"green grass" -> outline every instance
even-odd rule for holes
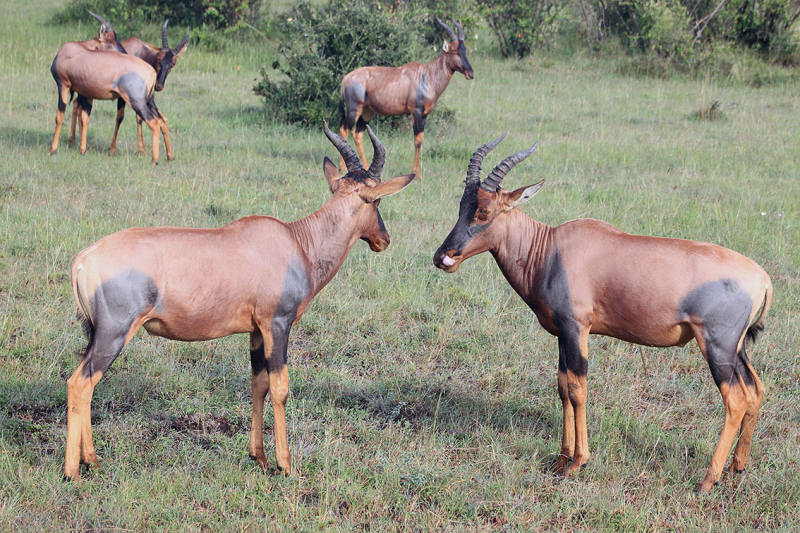
[[[66,429],[66,384],[84,344],[69,287],[69,265],[77,252],[106,234],[131,226],[171,225],[214,227],[248,214],[271,214],[290,221],[312,212],[328,198],[321,158],[337,154],[321,133],[270,123],[250,90],[261,66],[273,63],[274,45],[242,41],[217,54],[188,48],[157,101],[168,118],[177,160],[154,167],[136,151],[133,113],[124,121],[116,158],[107,154],[115,112],[113,102],[95,102],[85,157],[68,147],[64,130],[58,155],[48,156],[57,102],[49,65],[62,42],[92,37],[95,27],[45,26],[59,2],[3,2],[0,24],[0,373],[0,531],[215,531],[374,530],[795,531],[800,528],[800,356],[800,249],[800,90],[795,83],[751,89],[732,80],[636,79],[616,74],[614,60],[581,55],[500,62],[487,50],[470,55],[477,80],[454,79],[441,101],[457,113],[455,123],[429,125],[422,154],[423,179],[380,204],[393,244],[381,255],[358,243],[333,282],[314,301],[290,337],[289,439],[297,475],[285,478],[264,473],[247,456],[250,409],[250,372],[245,335],[191,345],[138,334],[97,387],[93,403],[94,435],[102,467],[74,484],[61,481]],[[556,344],[509,287],[488,254],[471,259],[453,276],[434,270],[431,256],[455,221],[466,166],[474,149],[506,129],[512,133],[486,161],[487,170],[507,155],[542,139],[538,153],[505,178],[509,189],[547,178],[547,187],[523,210],[551,225],[578,217],[597,217],[633,233],[708,240],[734,249],[763,264],[775,284],[775,298],[766,331],[749,353],[767,388],[747,472],[699,498],[690,493],[708,466],[723,420],[721,400],[695,342],[683,348],[649,349],[598,336],[590,341],[589,430],[592,461],[575,479],[563,479],[545,471],[560,446],[561,408],[556,391]],[[384,176],[407,173],[413,164],[412,133],[377,131],[389,151]],[[697,114],[719,100],[725,103],[718,121],[697,120]],[[267,410],[265,443],[271,447],[271,413]]]

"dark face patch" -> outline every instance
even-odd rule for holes
[[[465,44],[463,40],[458,40],[458,46],[457,51],[461,61],[462,72],[465,74],[468,79],[474,79],[475,75],[467,56],[466,48]]]
[[[476,215],[478,208],[478,185],[476,184],[472,187],[467,187],[460,202],[459,213],[459,217],[457,222],[443,243],[437,251],[436,256],[451,250],[455,250],[455,255],[461,255],[464,249],[475,236],[484,231],[491,225],[493,219],[482,223],[481,222],[473,223],[476,219]]]
[[[157,64],[157,78],[155,88],[158,91],[163,90],[167,76],[174,64],[174,55],[172,51],[167,51]]]
[[[700,318],[706,349],[706,354],[711,372],[717,386],[724,382],[731,383],[736,381],[737,376],[741,376],[747,385],[751,385],[753,381],[746,363],[743,344],[741,355],[737,351],[738,343],[744,334],[748,326],[753,303],[748,293],[742,289],[736,281],[731,279],[722,279],[703,284],[687,295],[681,302],[678,319],[683,321],[690,317]]]

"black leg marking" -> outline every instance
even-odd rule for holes
[[[310,283],[304,267],[299,261],[295,260],[290,263],[284,282],[282,294],[271,323],[271,330],[273,338],[273,344],[271,353],[267,363],[269,373],[280,371],[287,363],[288,335],[297,316],[297,310],[310,292]]]
[[[85,111],[87,115],[91,114],[92,107],[92,103],[84,96],[79,94],[77,101],[80,107]]]
[[[566,272],[563,265],[559,251],[555,250],[552,254],[543,272],[541,296],[545,303],[552,310],[552,321],[558,330],[559,340],[559,370],[563,372],[570,371],[578,376],[586,376],[588,369],[588,361],[582,356],[580,344],[580,328],[575,316]]]
[[[265,354],[263,338],[262,337],[260,346],[254,349],[251,345],[251,351],[250,349],[251,364],[252,374],[255,376],[267,369],[267,362]]]
[[[417,107],[412,113],[413,124],[413,128],[414,136],[424,132],[424,129],[427,115],[423,115],[423,108]]]
[[[365,132],[368,122],[364,121],[363,116],[360,116],[356,124],[355,131],[357,133]]]

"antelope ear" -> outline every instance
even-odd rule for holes
[[[504,201],[507,211],[527,201],[535,195],[543,187],[545,180],[541,180],[541,181],[531,186],[523,187],[512,192],[507,195]]]
[[[449,52],[449,42],[446,40],[445,39],[443,46],[443,51],[445,52]]]
[[[390,196],[398,192],[411,183],[416,176],[416,172],[411,174],[395,177],[374,187],[369,187],[359,193],[359,195],[366,203],[372,203],[383,197]]]
[[[323,171],[326,178],[328,182],[331,193],[335,193],[338,188],[339,177],[338,170],[337,166],[326,156],[323,163]]]

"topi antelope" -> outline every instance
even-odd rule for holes
[[[120,98],[130,105],[134,110],[149,126],[153,135],[153,163],[158,164],[158,147],[159,131],[164,133],[168,159],[174,159],[165,120],[153,101],[153,92],[156,81],[156,72],[152,67],[139,58],[99,46],[85,46],[84,42],[69,42],[61,47],[53,61],[50,69],[57,86],[58,102],[55,131],[49,154],[57,152],[61,127],[68,100],[75,92],[79,95],[78,102],[80,109],[81,136],[80,153],[85,154],[87,131],[93,100],[112,100]],[[112,154],[115,148],[112,141]]]
[[[340,134],[346,141],[350,131],[355,125],[354,138],[361,160],[367,163],[363,145],[363,136],[366,126],[374,115],[390,116],[412,114],[415,149],[413,172],[419,176],[420,171],[419,160],[426,118],[433,110],[437,101],[448,85],[455,72],[463,73],[467,80],[474,80],[475,74],[467,58],[463,27],[453,20],[458,32],[458,36],[437,17],[436,21],[446,32],[449,40],[444,41],[443,51],[433,62],[426,64],[412,62],[399,67],[386,67],[376,66],[362,67],[347,74],[342,81],[340,105],[341,119]],[[344,172],[344,160],[339,166]]]
[[[122,42],[123,51],[133,56],[140,58],[150,65],[156,73],[155,91],[163,90],[167,75],[176,64],[178,58],[185,49],[189,41],[190,32],[188,28],[184,37],[175,48],[169,48],[167,32],[168,19],[162,27],[162,49],[134,37],[129,38]],[[111,154],[116,154],[116,143],[119,127],[124,119],[125,100],[119,99],[117,103],[117,115],[114,133],[110,147]],[[138,148],[141,153],[145,154],[142,126],[142,119],[137,114],[137,132]],[[75,100],[69,140],[70,147],[74,144],[75,134],[75,118],[79,111],[79,101]],[[159,110],[159,115],[164,124],[167,125],[167,120]],[[165,141],[168,136],[168,127],[165,132]]]
[[[510,169],[530,155],[536,146],[506,158],[481,183],[480,172],[482,160],[506,135],[478,148],[470,161],[457,223],[434,255],[434,265],[452,274],[465,259],[489,250],[509,283],[529,306],[544,329],[558,337],[558,392],[563,405],[563,431],[561,452],[554,468],[566,476],[582,468],[589,459],[586,416],[589,333],[604,335],[647,346],[682,346],[695,337],[721,394],[725,409],[724,427],[709,469],[696,491],[704,492],[717,483],[737,432],[739,437],[731,465],[733,471],[742,471],[747,463],[756,417],[766,390],[745,353],[745,336],[753,339],[762,328],[774,293],[769,276],[757,263],[731,250],[705,242],[631,235],[595,219],[578,219],[553,227],[534,221],[516,207],[531,198],[543,185],[544,181],[509,192],[500,187],[503,178]]]
[[[267,468],[263,445],[263,412],[265,395],[269,393],[274,412],[275,449],[278,469],[290,473],[290,457],[286,432],[285,407],[289,390],[287,363],[288,338],[292,325],[299,320],[312,298],[334,277],[357,240],[365,240],[374,252],[384,251],[390,241],[378,209],[379,199],[399,192],[416,177],[412,174],[380,182],[386,150],[368,128],[376,156],[369,171],[364,170],[354,150],[324,123],[324,132],[346,160],[348,172],[340,179],[336,165],[326,157],[322,168],[333,196],[315,213],[289,224],[268,216],[247,216],[215,230],[170,227],[125,229],[99,240],[78,254],[72,266],[72,286],[78,313],[88,337],[88,344],[78,368],[68,381],[68,425],[64,475],[75,480],[79,474],[79,463],[98,465],[92,441],[90,407],[93,389],[124,347],[142,325],[150,334],[183,341],[200,341],[241,333],[250,333],[253,410],[249,452],[262,468]]]

